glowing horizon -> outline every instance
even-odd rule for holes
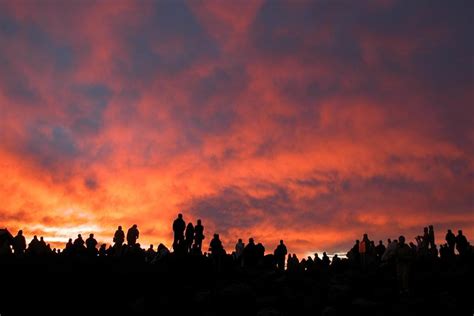
[[[37,2],[0,0],[0,226],[8,228],[13,235],[22,228],[29,240],[34,234],[59,243],[83,230],[84,237],[93,232],[100,242],[110,243],[116,227],[138,224],[142,247],[162,242],[168,246],[172,237],[171,224],[178,213],[183,213],[186,221],[204,220],[206,249],[214,232],[221,234],[226,250],[232,251],[238,238],[262,241],[270,253],[283,238],[290,252],[302,255],[317,249],[344,253],[366,231],[373,240],[420,235],[425,225],[434,224],[438,244],[449,228],[474,239],[474,85],[472,27],[473,2],[417,1],[336,1],[255,1],[235,2],[213,1],[125,1]]]

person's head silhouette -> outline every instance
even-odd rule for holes
[[[133,228],[137,228],[137,224],[135,224],[134,223]]]
[[[19,236],[22,236],[23,235],[23,231],[21,230],[19,230],[18,233]]]
[[[198,219],[197,222],[198,225],[201,225],[201,219]]]
[[[180,212],[178,215],[179,220],[180,218],[181,220],[183,216]]]
[[[283,240],[280,240],[280,245],[283,245]]]
[[[90,238],[94,238],[94,234],[92,232],[89,236]]]
[[[119,225],[118,228],[118,230],[122,230],[122,226]]]
[[[405,243],[405,238],[402,234],[400,237],[399,235],[398,242],[399,240],[399,245],[402,245],[402,247]]]

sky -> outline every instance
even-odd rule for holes
[[[0,227],[6,227],[14,234],[21,228],[29,239],[35,233],[54,245],[63,245],[67,238],[94,233],[100,242],[111,243],[116,227],[138,225],[142,247],[162,242],[170,246],[172,238],[171,222],[182,212],[186,222],[202,219],[207,246],[214,233],[219,233],[227,251],[231,252],[238,238],[252,237],[271,253],[282,238],[291,252],[303,255],[317,251],[346,251],[364,232],[377,241],[404,235],[410,240],[421,234],[425,225],[434,224],[437,242],[443,240],[447,229],[462,230],[472,242],[474,233],[474,1],[321,1],[148,1],[68,1],[0,0]]]

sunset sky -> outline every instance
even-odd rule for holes
[[[271,252],[283,238],[290,251],[303,255],[317,251],[345,251],[365,232],[376,241],[404,234],[410,241],[432,223],[439,243],[448,229],[462,229],[472,242],[474,235],[474,1],[246,1],[21,1],[0,1],[0,228],[7,227],[14,234],[22,228],[29,239],[34,233],[55,245],[79,234],[95,233],[99,241],[110,243],[116,227],[138,225],[142,247],[163,242],[170,247],[172,221],[180,211],[187,222],[203,219],[207,246],[214,232],[220,233],[227,251],[233,251],[236,239],[253,237]]]

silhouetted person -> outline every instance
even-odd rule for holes
[[[204,228],[202,224],[200,218],[199,220],[198,218],[197,223],[194,227],[194,241],[197,248],[201,249],[202,247],[202,242],[205,237],[203,231],[204,233]]]
[[[202,256],[203,254],[201,248],[200,248],[195,244],[193,244],[190,251],[190,254],[196,256]]]
[[[386,250],[382,256],[382,261],[386,261],[391,264],[392,263],[394,262],[395,253],[398,246],[398,240],[395,239],[389,243],[388,244],[386,248]]]
[[[184,242],[184,233],[186,226],[184,219],[183,221],[183,216],[182,214],[178,214],[178,218],[174,220],[173,225],[174,239],[173,243],[173,247],[175,247],[179,245],[182,246]]]
[[[127,243],[129,246],[133,246],[135,245],[137,240],[139,237],[139,232],[136,224],[135,224],[127,230]]]
[[[96,240],[94,237],[94,234],[90,234],[88,239],[85,241],[88,254],[91,256],[95,256],[97,255],[97,251],[96,247],[98,242]]]
[[[285,258],[287,253],[287,249],[283,242],[283,240],[280,240],[280,244],[277,247],[274,252],[274,256],[278,270],[283,271],[284,269],[285,262]]]
[[[114,235],[113,241],[115,245],[119,247],[122,246],[125,240],[125,235],[123,229],[122,231],[122,226],[118,226],[118,228]]]
[[[237,260],[241,260],[241,257],[244,251],[245,245],[242,241],[243,240],[239,238],[238,241],[235,246],[235,259]]]
[[[85,244],[84,240],[82,238],[81,234],[78,234],[78,237],[74,240],[73,244],[74,246],[74,250],[76,253],[77,254],[81,254],[84,252],[85,248],[84,244]]]
[[[332,257],[331,267],[337,268],[339,267],[341,263],[341,259],[339,258],[337,254],[334,254],[333,259]]]
[[[214,236],[210,243],[210,250],[212,255],[215,256],[219,256],[223,254],[224,250],[222,243],[219,237],[219,234],[214,234]]]
[[[154,264],[166,258],[170,252],[169,250],[164,244],[160,243],[158,246],[155,258],[153,259],[151,263]]]
[[[429,238],[430,240],[429,234],[428,227],[424,227],[424,231],[423,235],[421,239],[421,248],[426,249],[428,248],[429,242]]]
[[[43,255],[49,252],[48,246],[44,240],[43,236],[41,236],[40,239],[38,246],[39,244],[39,253]]]
[[[72,238],[69,238],[68,242],[66,243],[65,248],[63,252],[64,255],[68,256],[72,254],[74,250],[74,247],[73,243]]]
[[[253,238],[249,238],[249,242],[248,243],[245,247],[243,253],[243,258],[244,266],[247,267],[252,267],[256,266],[257,262],[257,250]]]
[[[261,266],[263,263],[263,261],[265,253],[265,249],[262,243],[258,243],[256,246],[257,264]]]
[[[459,254],[459,255],[464,256],[467,252],[469,244],[466,238],[463,234],[462,230],[458,230],[458,234],[456,237],[456,248]]]
[[[322,260],[319,256],[318,253],[314,253],[313,266],[314,268],[319,269],[323,266]]]
[[[405,236],[400,236],[398,242],[397,248],[395,252],[396,265],[397,275],[397,279],[399,283],[400,289],[400,294],[408,293],[409,289],[410,268],[413,257],[413,253],[411,249],[405,242]]]
[[[330,264],[330,260],[329,257],[328,257],[326,252],[323,252],[323,255],[321,261],[322,267],[326,269],[329,268]]]
[[[381,259],[383,255],[386,250],[386,248],[383,244],[382,240],[380,240],[378,245],[375,247],[375,251],[378,259],[381,260]]]
[[[432,247],[432,249],[436,248],[435,242],[435,238],[434,229],[433,225],[429,225],[428,230],[428,243],[431,249]]]
[[[26,240],[24,236],[23,235],[23,231],[21,230],[19,230],[17,234],[13,239],[12,244],[15,255],[21,255],[25,253],[26,247]]]
[[[216,268],[219,271],[221,269],[221,265],[224,254],[225,256],[225,251],[221,241],[219,237],[219,234],[216,233],[210,243],[210,245],[209,249],[211,253],[211,257],[214,263]]]
[[[287,259],[287,271],[293,271],[294,269],[292,258],[292,254],[290,253],[289,252]]]
[[[36,255],[38,251],[39,240],[38,239],[36,235],[35,234],[33,238],[28,245],[28,247],[26,251],[26,253],[33,255]]]
[[[106,257],[107,255],[107,253],[106,244],[102,244],[99,249],[99,253],[98,251],[99,257]]]
[[[456,236],[452,233],[451,229],[448,229],[447,234],[446,233],[445,239],[447,243],[449,251],[453,256],[454,254],[456,240]]]
[[[451,253],[449,248],[447,244],[443,245],[440,245],[439,254],[441,259],[452,258],[453,254]]]
[[[194,240],[194,236],[195,230],[193,225],[190,221],[186,227],[185,235],[185,239],[186,247],[188,252],[190,251]]]
[[[146,251],[146,258],[145,256],[146,262],[150,262],[155,258],[156,254],[155,250],[153,248],[153,244],[150,244],[150,246]]]
[[[360,260],[360,256],[359,249],[360,241],[358,240],[356,240],[354,245],[351,249],[347,254],[348,259],[353,263],[354,263],[358,264]]]
[[[367,234],[364,234],[363,237],[362,241],[359,244],[359,252],[362,266],[365,267],[367,263],[367,254],[369,251],[370,245],[370,241]]]

